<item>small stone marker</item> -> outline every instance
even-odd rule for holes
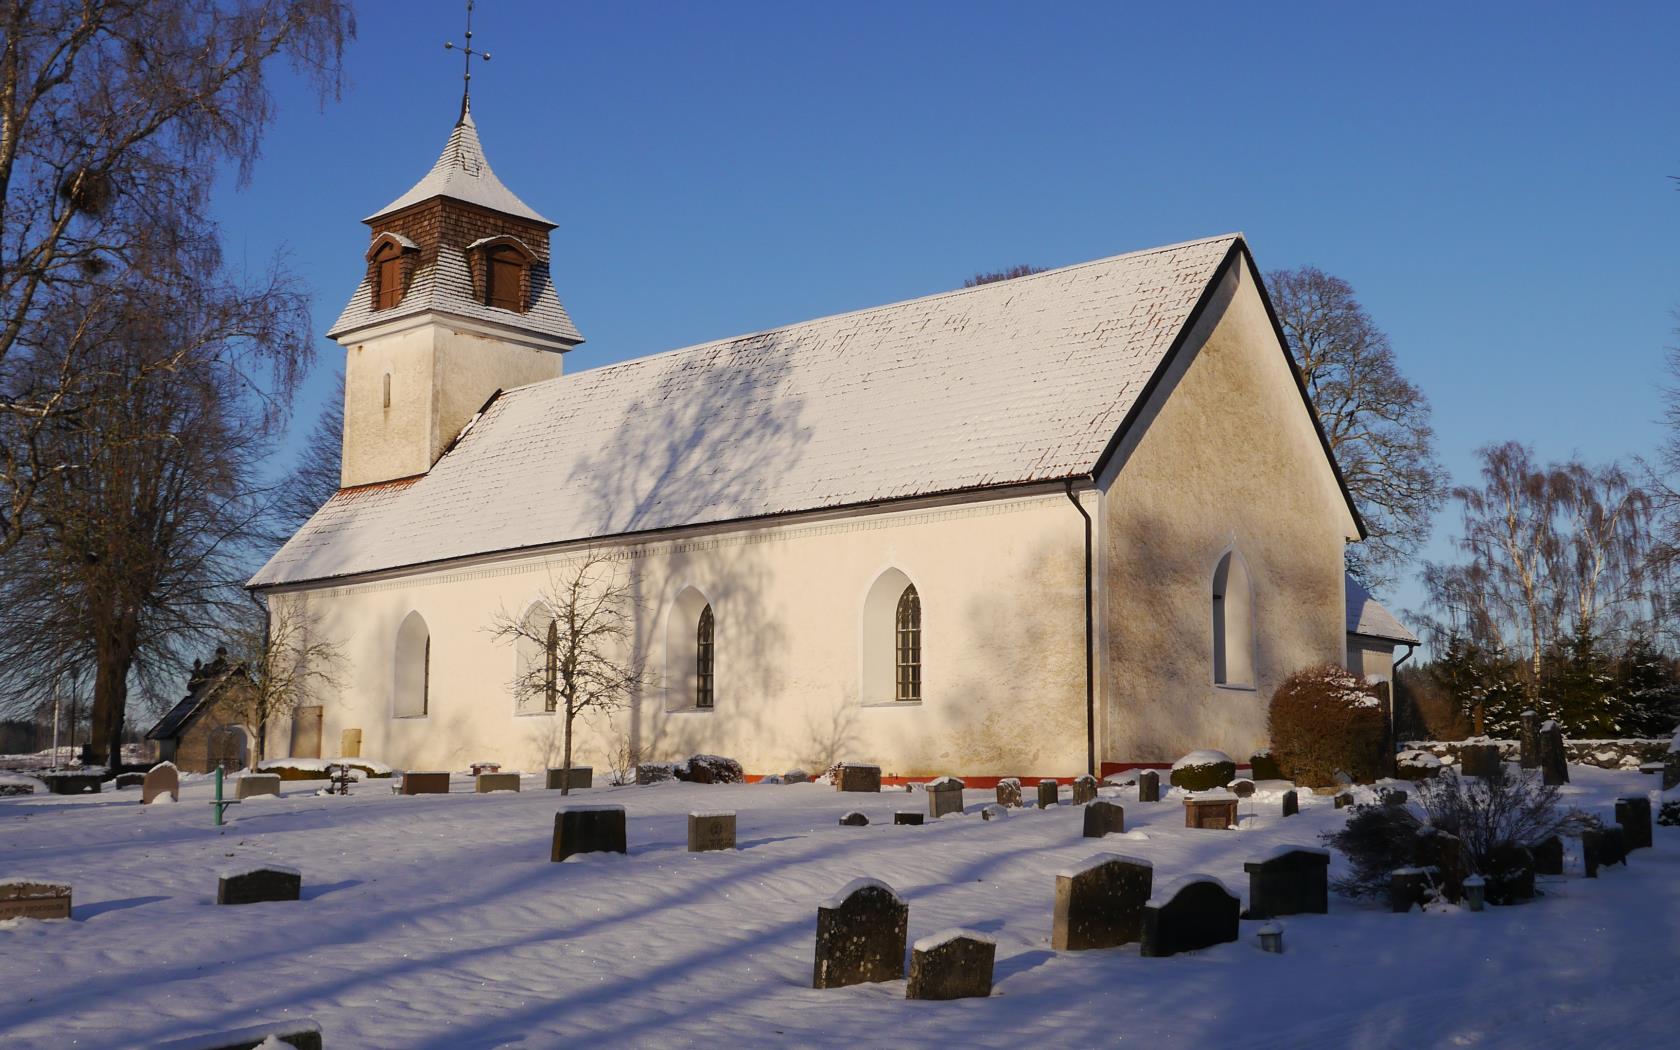
[[[1062,951],[1108,948],[1139,940],[1141,936],[1144,906],[1152,892],[1153,874],[1151,861],[1103,852],[1057,875],[1053,923],[1052,947]]]
[[[1534,857],[1534,870],[1537,875],[1564,875],[1564,849],[1561,837],[1555,834],[1529,847]]]
[[[688,852],[697,852],[735,849],[737,821],[735,812],[691,812],[688,816]]]
[[[1297,914],[1327,914],[1329,852],[1317,848],[1285,845],[1279,847],[1259,860],[1244,863],[1244,869],[1249,877],[1249,903],[1248,917],[1258,919]]]
[[[231,905],[300,900],[301,874],[297,869],[280,866],[265,866],[242,871],[223,874],[219,877],[217,899],[217,905]]]
[[[43,774],[41,778],[47,785],[50,792],[57,795],[74,795],[88,793],[100,793],[102,789],[102,778],[97,774],[75,773],[60,773]]]
[[[861,983],[896,980],[904,976],[904,959],[907,931],[908,906],[887,884],[873,879],[857,879],[818,908],[813,987],[820,989],[843,987]]]
[[[920,811],[896,811],[894,815],[894,825],[921,826],[925,823],[925,814]]]
[[[996,804],[1011,808],[1021,807],[1022,803],[1022,789],[1020,780],[1016,778],[1004,778],[996,785]]]
[[[476,778],[481,775],[488,773],[498,773],[501,769],[500,763],[494,762],[479,762],[470,764],[470,775]]]
[[[1548,720],[1540,727],[1540,740],[1539,755],[1544,785],[1559,785],[1568,783],[1567,756],[1562,730],[1555,721]]]
[[[845,814],[838,819],[841,826],[867,826],[869,821],[866,815],[857,811],[852,811]],[[900,822],[895,819],[895,824]],[[920,817],[919,812],[916,816]]]
[[[995,804],[987,804],[981,811],[982,819],[988,821],[1005,819],[1009,816],[1009,812],[1008,808]]]
[[[991,993],[996,944],[992,938],[962,930],[953,930],[918,940],[912,947],[910,971],[906,993],[907,999],[946,1000],[971,997],[988,997]]]
[[[1430,826],[1424,826],[1417,831],[1416,861],[1419,867],[1433,871],[1439,882],[1440,893],[1448,900],[1456,903],[1464,898],[1464,881],[1468,873],[1461,840],[1452,834]]]
[[[401,793],[406,796],[425,794],[447,794],[449,790],[449,782],[450,774],[446,771],[407,771],[403,773]]]
[[[1391,910],[1395,913],[1408,913],[1414,905],[1420,907],[1427,903],[1430,895],[1431,873],[1429,869],[1417,867],[1395,869],[1391,874],[1389,887]]]
[[[563,790],[592,789],[593,767],[574,767],[569,770],[565,769],[551,768],[546,770],[546,789]]]
[[[247,773],[240,777],[236,786],[236,798],[242,800],[259,796],[280,796],[281,776],[277,773]]]
[[[1297,792],[1292,789],[1284,792],[1282,796],[1281,809],[1281,816],[1286,817],[1293,816],[1299,814],[1299,801]]]
[[[265,1046],[271,1046],[270,1039],[291,1050],[323,1050],[323,1038],[320,1026],[310,1019],[290,1019],[264,1023],[241,1029],[206,1035],[201,1035],[159,1044],[152,1044],[153,1050],[258,1050]]]
[[[1601,861],[1603,865],[1621,864],[1626,866],[1628,857],[1626,834],[1620,825],[1612,825],[1604,828],[1602,832]]]
[[[1145,957],[1162,957],[1235,941],[1239,938],[1240,899],[1210,875],[1192,874],[1165,888],[1160,899],[1152,898],[1144,907],[1141,955]]]
[[[1053,779],[1042,779],[1037,786],[1037,800],[1039,808],[1044,809],[1059,805],[1059,782]]]
[[[1111,833],[1121,833],[1125,831],[1123,806],[1104,800],[1095,800],[1084,805],[1083,838],[1100,838]]]
[[[27,880],[0,881],[0,920],[24,917],[39,919],[69,919],[72,913],[72,890],[69,884]]]
[[[935,819],[950,813],[961,813],[963,809],[963,791],[965,786],[962,780],[949,776],[943,776],[927,783],[925,791],[928,799],[928,815]]]
[[[809,773],[804,770],[791,770],[781,775],[782,784],[798,784],[810,782],[812,778]]]
[[[1391,789],[1383,789],[1380,794],[1380,801],[1384,806],[1397,807],[1406,805],[1409,797],[1408,792],[1403,789]]]
[[[1184,799],[1186,828],[1225,830],[1237,824],[1237,799],[1233,797],[1214,796],[1188,797]]]
[[[551,853],[551,862],[561,862],[573,855],[590,852],[613,852],[624,854],[627,850],[625,811],[622,806],[576,806],[562,809],[556,814]]]
[[[1530,850],[1524,847],[1507,845],[1492,849],[1488,860],[1490,871],[1484,874],[1486,885],[1486,902],[1496,905],[1508,905],[1534,899],[1535,860]]]
[[[1532,710],[1523,711],[1520,717],[1519,746],[1520,750],[1519,757],[1520,767],[1526,769],[1532,769],[1540,767],[1540,736],[1541,720],[1539,714]]]
[[[143,786],[145,776],[144,772],[129,772],[118,774],[114,779],[114,789],[119,790]]]
[[[166,793],[172,801],[179,802],[179,772],[172,762],[164,762],[151,768],[145,775],[142,788],[142,804],[149,804]]]
[[[1467,744],[1459,749],[1460,775],[1484,778],[1496,775],[1501,765],[1500,748],[1494,744]]]
[[[1138,775],[1138,801],[1143,802],[1160,802],[1160,777],[1158,772],[1154,770],[1145,770]]]
[[[486,772],[475,775],[475,792],[480,794],[501,791],[508,791],[517,792],[521,791],[521,775],[516,772]]]
[[[844,792],[879,792],[881,788],[881,771],[879,766],[843,764],[839,767],[835,780],[836,790]]]
[[[1333,800],[1334,808],[1338,810],[1351,806],[1354,802],[1354,798],[1352,794],[1347,792],[1340,792],[1334,795]]]
[[[1075,779],[1072,785],[1072,804],[1077,806],[1086,804],[1096,799],[1098,790],[1098,782],[1096,778],[1088,773]]]
[[[1624,831],[1627,851],[1652,847],[1652,814],[1648,795],[1619,797],[1615,804],[1616,821]]]
[[[1238,779],[1232,781],[1226,788],[1240,799],[1251,798],[1256,790],[1255,782],[1248,779]]]

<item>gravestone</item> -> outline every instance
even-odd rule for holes
[[[145,772],[128,772],[118,774],[114,781],[114,789],[121,790],[136,787],[143,787]]]
[[[1232,781],[1226,788],[1240,799],[1251,798],[1256,790],[1256,785],[1251,779],[1238,779]]]
[[[903,977],[908,913],[908,905],[885,883],[872,879],[855,880],[818,908],[813,987],[820,989],[843,987],[861,983],[897,980]]]
[[[1276,848],[1260,860],[1245,862],[1244,869],[1249,877],[1249,917],[1258,919],[1297,914],[1327,914],[1329,855],[1327,851],[1309,847],[1284,845]]]
[[[1627,851],[1652,847],[1652,812],[1648,796],[1619,797],[1615,803],[1615,816],[1624,833]]]
[[[988,804],[982,808],[981,813],[982,819],[988,821],[1006,819],[1009,815],[1009,811],[1007,807],[1000,806],[996,804]]]
[[[1087,774],[1074,779],[1072,786],[1072,804],[1077,806],[1086,804],[1096,799],[1098,790],[1098,781],[1094,776]]]
[[[1239,934],[1240,900],[1212,876],[1192,874],[1166,887],[1159,898],[1152,898],[1144,907],[1141,955],[1145,957],[1166,957],[1180,952],[1197,950],[1238,940]]]
[[[501,767],[500,763],[494,762],[479,762],[475,763],[471,763],[469,769],[470,775],[476,778],[481,775],[488,773],[497,773],[501,771]]]
[[[41,778],[46,783],[50,792],[57,795],[74,795],[88,793],[100,793],[102,789],[102,777],[95,773],[59,773],[41,774]]]
[[[912,947],[910,971],[906,993],[907,999],[946,1000],[971,997],[988,997],[991,993],[996,944],[992,938],[962,930],[954,930],[918,940]]]
[[[1160,774],[1154,770],[1145,770],[1138,775],[1138,801],[1143,802],[1160,802]]]
[[[1670,746],[1669,750],[1664,757],[1664,767],[1662,775],[1662,790],[1667,791],[1680,786],[1680,734],[1677,734],[1676,739]]]
[[[1083,822],[1083,838],[1100,838],[1111,833],[1121,833],[1125,831],[1123,806],[1104,800],[1096,800],[1085,804]]]
[[[1185,815],[1186,828],[1225,830],[1237,824],[1237,799],[1233,797],[1205,796],[1201,797],[1188,797],[1184,799]]]
[[[1569,783],[1569,776],[1567,768],[1567,755],[1562,730],[1555,721],[1548,720],[1541,725],[1540,734],[1539,759],[1544,785],[1559,785]]]
[[[300,900],[301,872],[293,868],[273,865],[220,874],[218,882],[217,905],[229,905]]]
[[[731,850],[736,848],[737,819],[735,812],[691,812],[688,816],[688,852]]]
[[[521,775],[516,772],[484,772],[475,775],[475,793],[489,793],[499,791],[508,791],[517,792],[521,791]]]
[[[1537,875],[1564,875],[1564,849],[1561,837],[1555,834],[1529,847],[1534,859],[1534,870]]]
[[[450,774],[446,771],[405,771],[402,779],[401,794],[407,796],[426,794],[448,794]]]
[[[592,789],[593,767],[575,766],[569,769],[557,768],[546,769],[546,789],[562,790]]]
[[[842,815],[839,819],[840,826],[867,826],[869,821],[866,815],[857,811],[852,811]],[[895,819],[895,823],[899,822]]]
[[[1354,798],[1352,794],[1347,792],[1339,792],[1333,796],[1333,804],[1335,809],[1339,810],[1351,806],[1354,802]]]
[[[1497,774],[1501,764],[1500,748],[1493,744],[1466,744],[1459,749],[1460,774],[1464,776],[1486,778]]]
[[[1391,873],[1389,888],[1391,910],[1395,913],[1407,913],[1414,906],[1422,907],[1430,900],[1433,871],[1426,868],[1410,867],[1397,869]]]
[[[1522,846],[1505,845],[1493,848],[1488,857],[1489,872],[1484,873],[1487,903],[1495,905],[1508,905],[1534,899],[1535,859],[1530,850]]]
[[[1037,800],[1039,808],[1044,809],[1059,805],[1059,782],[1053,779],[1042,779],[1037,786]]]
[[[624,807],[620,806],[576,806],[562,809],[556,813],[551,852],[551,862],[561,862],[573,855],[590,852],[613,852],[623,854],[627,852],[627,842]]]
[[[259,796],[279,796],[281,780],[280,774],[247,773],[240,777],[236,786],[236,799],[243,800]]]
[[[1419,867],[1431,870],[1437,878],[1441,895],[1449,901],[1456,902],[1463,899],[1464,879],[1469,875],[1461,841],[1457,836],[1430,826],[1419,827],[1416,838],[1415,860]]]
[[[149,804],[166,793],[172,801],[179,801],[179,772],[172,762],[164,762],[151,768],[145,775],[142,788],[142,804]]]
[[[923,826],[925,819],[925,814],[920,811],[896,811],[894,815],[894,825]]]
[[[1532,769],[1540,767],[1540,743],[1541,721],[1539,714],[1532,710],[1526,710],[1520,715],[1519,746],[1520,750],[1519,757],[1520,766],[1525,769]]]
[[[0,920],[24,917],[39,919],[69,919],[72,913],[72,890],[69,884],[27,880],[9,880],[0,883]]]
[[[257,1050],[277,1044],[290,1050],[323,1050],[323,1038],[321,1028],[316,1022],[306,1019],[289,1019],[264,1023],[235,1030],[152,1044],[152,1050]]]
[[[963,809],[963,798],[964,782],[955,777],[945,776],[928,782],[925,789],[928,801],[928,815],[935,819],[951,813],[961,813]]]
[[[1281,807],[1281,816],[1286,817],[1297,815],[1299,811],[1298,793],[1292,789],[1283,793]]]
[[[1012,808],[1020,807],[1022,803],[1022,789],[1021,782],[1016,778],[1004,778],[996,785],[996,804]]]
[[[1143,909],[1152,892],[1153,874],[1151,862],[1104,852],[1057,874],[1052,943],[1056,950],[1081,950],[1113,947],[1138,940],[1141,936]]]
[[[844,792],[879,792],[881,788],[881,771],[879,766],[841,764],[835,777],[836,790]]]
[[[1602,865],[1621,864],[1626,867],[1629,855],[1625,830],[1619,825],[1612,825],[1604,828],[1602,833],[1601,860]]]
[[[809,773],[804,770],[791,770],[781,775],[782,783],[787,784],[796,784],[809,783],[812,779]]]
[[[1395,807],[1404,806],[1408,800],[1408,792],[1402,789],[1390,789],[1381,790],[1379,798],[1382,804],[1386,806]]]

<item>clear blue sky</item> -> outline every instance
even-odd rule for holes
[[[474,74],[474,111],[491,164],[514,191],[560,225],[553,237],[557,289],[588,340],[567,362],[582,369],[721,336],[957,287],[970,273],[1023,262],[1055,266],[1232,230],[1246,232],[1262,268],[1317,265],[1348,280],[1393,340],[1403,367],[1432,399],[1443,457],[1456,478],[1469,478],[1478,446],[1516,438],[1549,457],[1617,458],[1650,451],[1659,437],[1661,367],[1680,303],[1680,125],[1680,4],[1348,4],[560,3],[481,0],[474,39],[494,57]],[[250,187],[217,200],[231,258],[257,266],[281,248],[314,291],[316,331],[324,332],[358,282],[368,235],[359,220],[405,190],[431,166],[458,112],[460,59],[440,46],[462,38],[459,0],[362,3],[344,100],[323,110],[295,78],[276,85],[281,109]],[[325,341],[295,429],[305,432],[340,367],[342,350]],[[1383,597],[1403,609],[1421,600],[1410,580]],[[1439,558],[1455,522],[1447,511],[1431,552]]]

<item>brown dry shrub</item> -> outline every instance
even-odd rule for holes
[[[1381,704],[1376,692],[1345,669],[1329,664],[1302,669],[1286,679],[1272,695],[1269,712],[1270,751],[1287,778],[1313,786],[1333,784],[1337,772],[1346,773],[1359,783],[1370,783],[1383,774],[1384,723]]]

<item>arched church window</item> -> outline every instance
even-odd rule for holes
[[[489,307],[518,311],[523,309],[523,283],[526,261],[518,252],[511,248],[499,248],[489,253],[486,277],[486,303]]]
[[[711,604],[707,604],[699,615],[695,652],[696,678],[695,703],[696,708],[709,709],[714,706],[714,619]]]
[[[865,595],[861,627],[861,665],[860,700],[867,704],[915,703],[922,701],[922,673],[923,639],[922,606],[919,590],[904,572],[895,567],[880,573]]]
[[[403,291],[402,250],[396,243],[387,242],[379,250],[375,257],[375,282],[374,297],[376,310],[388,309],[399,304]]]
[[[1214,574],[1212,590],[1213,678],[1216,685],[1251,689],[1254,685],[1254,666],[1255,644],[1252,582],[1244,560],[1237,551],[1229,551],[1221,558]]]
[[[537,603],[527,611],[515,643],[516,655],[515,705],[517,715],[533,715],[557,712],[560,695],[560,643],[558,622],[543,604]]]
[[[423,618],[416,610],[407,616],[398,631],[394,657],[393,690],[393,716],[398,717],[425,717],[429,710],[430,644],[429,631]]]
[[[544,689],[545,711],[551,713],[557,711],[559,695],[559,648],[558,625],[556,620],[550,620],[546,631],[544,657]]]
[[[919,701],[921,697],[921,604],[915,587],[912,583],[904,589],[898,600],[895,617],[896,699],[900,701]]]

